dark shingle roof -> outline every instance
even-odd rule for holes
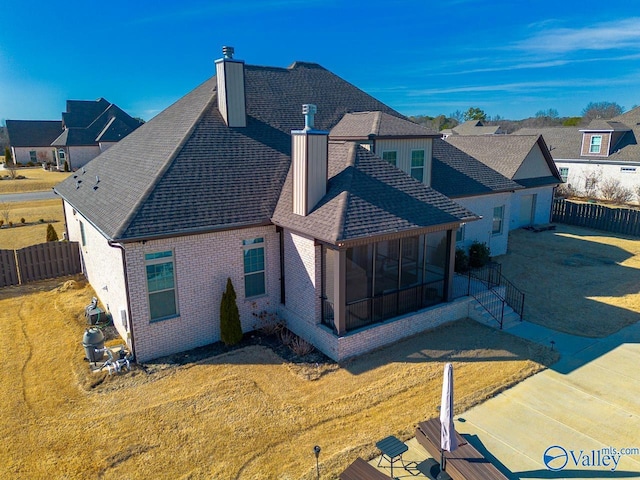
[[[270,222],[290,164],[291,139],[290,131],[304,127],[301,105],[309,102],[318,106],[314,127],[328,131],[348,112],[378,110],[398,117],[402,116],[369,95],[316,64],[295,62],[290,68],[245,66],[245,88],[247,112],[247,128],[228,128],[220,117],[215,99],[216,78],[213,77],[85,166],[85,175],[79,172],[57,186],[55,190],[109,238],[123,240],[182,234]],[[100,179],[97,189],[92,188],[97,174]]]
[[[549,153],[545,144],[540,135],[497,135],[495,136],[464,136],[448,137],[447,141],[503,175],[524,186],[531,186],[534,182],[537,186],[561,183],[562,181],[552,157]],[[540,150],[548,168],[544,176],[522,179],[518,172],[530,153],[537,146]],[[555,180],[545,183],[541,183],[543,178],[547,179],[552,178]]]
[[[605,158],[609,161],[622,163],[629,162],[640,162],[640,144],[638,140],[640,136],[640,106],[609,120],[594,120],[587,128],[573,127],[527,128],[516,131],[513,135],[522,135],[541,134],[549,148],[550,153],[555,160],[578,160],[599,162]],[[607,157],[600,156],[596,157],[592,155],[586,156],[581,155],[583,132],[598,131],[611,131],[613,144]]]
[[[542,135],[543,138],[553,158],[557,160],[560,159],[579,158],[582,141],[582,135],[577,127],[548,127],[544,128],[524,128],[516,131],[511,135],[523,135],[527,136],[534,135]]]
[[[342,139],[349,140],[386,137],[439,137],[438,133],[408,120],[393,116],[383,112],[378,111],[374,112],[358,112],[347,114],[331,129],[330,136],[333,139]]]
[[[62,123],[59,121],[43,121],[21,120],[6,120],[6,126],[10,145],[14,147],[42,147],[49,146],[62,133]]]
[[[273,217],[273,222],[296,231],[303,232],[323,241],[335,244],[447,224],[453,224],[477,219],[477,216],[431,188],[427,187],[355,143],[330,141],[329,146],[329,178],[327,194],[307,216],[295,215],[292,211],[292,183],[291,172],[288,176]]]
[[[103,98],[93,101],[85,101],[71,100],[67,101],[67,112],[62,113],[65,130],[51,143],[55,146],[81,146],[96,145],[100,142],[117,142],[140,126],[141,122],[133,118],[121,109]]]
[[[432,188],[450,197],[473,196],[521,189],[523,187],[471,156],[445,141],[437,138],[433,143]]]
[[[499,132],[500,128],[499,126],[487,126],[483,124],[481,120],[469,120],[453,128],[451,133],[454,135],[490,135],[495,134]]]

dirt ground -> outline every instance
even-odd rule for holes
[[[502,273],[513,283],[525,293],[525,320],[568,333],[591,337],[603,337],[640,320],[640,239],[611,234],[557,223],[555,231],[534,232],[525,230],[511,231],[508,254],[495,258],[502,266]]]
[[[333,478],[358,456],[370,458],[376,454],[375,441],[393,433],[404,440],[412,436],[416,422],[436,416],[440,397],[443,363],[454,362],[457,412],[461,412],[540,370],[557,359],[554,352],[466,319],[414,337],[341,365],[328,361],[294,363],[253,338],[246,346],[209,357],[193,351],[193,357],[177,356],[137,368],[123,375],[90,374],[81,343],[86,326],[83,312],[94,292],[79,278],[34,283],[26,287],[0,289],[0,360],[3,366],[0,376],[0,478],[30,479],[34,478],[221,479],[316,479],[313,445],[322,446],[320,459],[321,479]]]

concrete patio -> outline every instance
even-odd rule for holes
[[[640,376],[637,369],[640,364],[640,322],[602,339],[587,338],[564,334],[527,322],[511,325],[508,332],[545,345],[553,344],[562,355],[561,359],[549,369],[535,375],[514,387],[456,417],[456,430],[464,436],[510,479],[585,479],[640,478]],[[403,456],[405,462],[414,461],[419,462],[431,457],[414,437],[406,443],[409,449]],[[398,478],[427,478],[419,474],[415,475],[397,466],[393,475]],[[383,460],[379,469],[389,475],[389,463]],[[368,463],[377,467],[378,457]]]

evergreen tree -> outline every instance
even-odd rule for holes
[[[48,224],[47,229],[46,236],[46,240],[47,242],[54,241],[59,241],[58,236],[52,224]]]
[[[242,340],[243,333],[238,309],[236,301],[236,294],[230,278],[228,277],[225,292],[223,293],[220,310],[220,326],[221,340],[227,345],[234,345],[238,343]]]

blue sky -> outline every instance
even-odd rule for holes
[[[249,64],[285,67],[297,59],[318,63],[406,115],[438,115],[479,106],[489,115],[518,120],[539,112],[554,107],[561,116],[576,116],[591,101],[615,101],[627,110],[640,104],[640,2],[616,3],[615,8],[596,0],[498,0],[480,3],[476,0],[339,1],[325,0],[165,1],[141,2],[118,0],[107,2],[69,0],[64,3],[40,0],[0,0],[0,119],[59,119],[67,99],[89,100],[104,97],[132,115],[149,119],[215,73],[213,61],[221,56],[221,45],[234,45],[237,57]]]

